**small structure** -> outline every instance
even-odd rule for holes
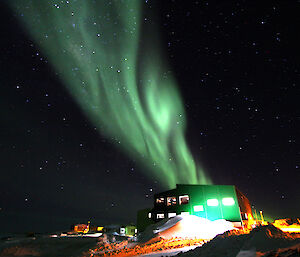
[[[132,225],[128,225],[124,226],[121,226],[120,229],[120,235],[123,236],[135,236],[137,232],[137,230],[136,226]]]
[[[139,210],[137,218],[137,227],[139,232],[143,231],[149,224],[157,222],[165,218],[170,218],[179,215],[193,215],[205,218],[212,221],[219,219],[224,219],[233,223],[235,227],[240,228],[244,226],[249,226],[253,224],[253,219],[251,207],[248,199],[233,185],[193,185],[177,184],[175,189],[170,190],[154,195],[154,207],[150,209]]]
[[[71,226],[72,231],[76,233],[85,233],[83,234],[90,232],[96,233],[100,232],[104,232],[104,228],[103,226],[99,226],[91,225],[90,221],[89,220],[87,224],[76,224]]]
[[[90,222],[87,223],[89,224],[78,224],[74,225],[74,232],[79,233],[87,233],[89,232]]]
[[[106,233],[115,235],[116,236],[120,236],[131,237],[136,235],[137,231],[137,229],[135,225],[134,224],[120,225],[114,224],[116,225],[109,225],[104,228]]]
[[[92,225],[91,227],[90,225],[89,232],[93,232],[97,233],[100,232],[104,232],[105,231],[103,226],[96,226]]]

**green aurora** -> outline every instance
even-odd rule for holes
[[[189,150],[184,136],[185,126],[185,113],[175,80],[164,63],[158,45],[154,41],[157,33],[153,29],[146,37],[145,43],[142,44],[142,1],[137,0],[119,1],[72,0],[66,1],[32,0],[34,1],[11,0],[13,9],[50,62],[70,93],[90,120],[102,134],[115,143],[118,147],[147,167],[144,171],[149,178],[158,180],[165,187],[174,187],[176,183],[207,184],[210,180],[193,158]]]

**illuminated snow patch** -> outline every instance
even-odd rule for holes
[[[210,239],[214,238],[217,234],[221,234],[226,231],[235,229],[232,223],[222,219],[213,221],[203,218],[192,215],[184,216],[186,215],[178,215],[155,229],[154,233],[159,233],[159,236],[166,238],[178,237],[185,238],[193,238]]]

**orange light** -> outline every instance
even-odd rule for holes
[[[267,222],[264,221],[263,212],[264,211],[260,210],[261,222],[262,225],[267,225]]]
[[[104,227],[97,227],[97,231],[102,231]]]
[[[149,242],[143,244],[139,244],[132,248],[127,248],[128,241],[123,241],[120,243],[116,243],[108,244],[103,242],[102,244],[98,244],[97,248],[93,249],[90,249],[88,253],[83,256],[90,256],[97,255],[115,257],[127,257],[140,255],[174,249],[177,249],[190,246],[200,246],[209,240],[197,239],[192,239],[174,238],[171,239],[159,239],[153,243]]]
[[[254,219],[252,214],[250,213],[247,214],[248,220],[247,225],[247,229],[250,229],[254,227],[256,223]]]
[[[295,223],[291,224],[290,225],[287,221],[287,219],[279,219],[274,221],[273,225],[278,228],[282,230],[283,232],[296,233],[300,233],[300,219],[298,218]]]

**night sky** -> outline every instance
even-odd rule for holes
[[[187,117],[186,139],[194,158],[198,161],[215,184],[234,184],[246,195],[257,210],[264,210],[265,215],[270,218],[299,217],[300,207],[299,88],[299,2],[295,1],[193,1],[150,1],[143,1],[142,23],[154,23],[159,30],[164,61],[169,63],[169,68],[176,77]],[[66,229],[73,223],[91,221],[98,224],[125,223],[135,222],[137,210],[152,206],[153,194],[166,189],[150,174],[145,177],[144,167],[133,158],[127,155],[98,132],[69,93],[48,60],[8,6],[2,2],[0,6],[1,46],[0,65],[2,90],[0,96],[1,113],[0,144],[1,175],[0,184],[0,227],[3,232],[50,231]]]

